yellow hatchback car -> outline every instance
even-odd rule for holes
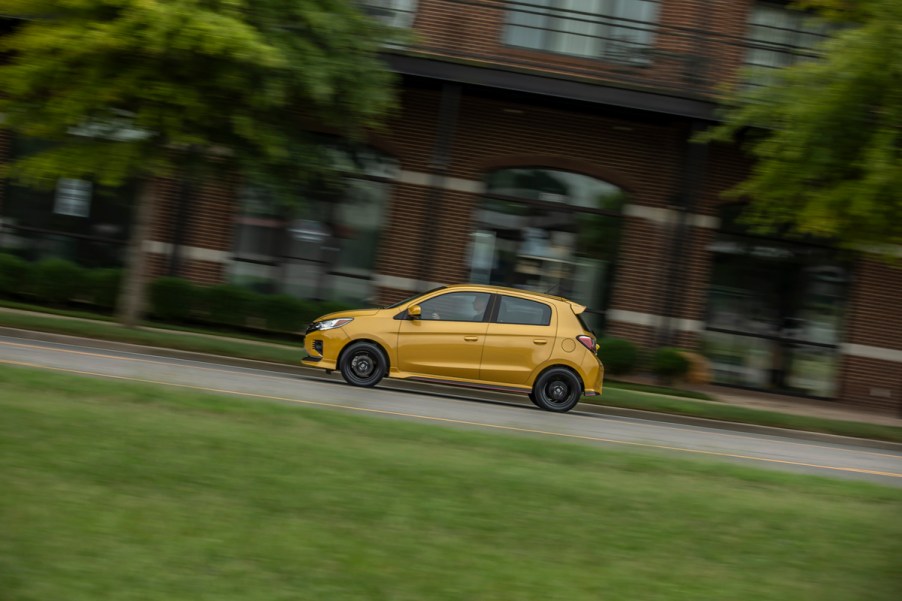
[[[527,393],[534,404],[549,411],[564,412],[573,408],[583,395],[599,395],[602,389],[603,366],[598,358],[595,338],[579,315],[587,308],[563,298],[520,290],[481,285],[455,285],[435,289],[384,308],[344,311],[322,316],[307,327],[304,344],[308,356],[301,361],[304,365],[340,371],[347,383],[358,386],[373,386],[386,377],[423,380]]]

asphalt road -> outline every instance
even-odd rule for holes
[[[0,364],[30,366],[90,376],[165,384],[190,389],[238,395],[262,401],[290,402],[305,406],[333,409],[388,418],[413,420],[445,426],[482,429],[509,435],[525,435],[707,460],[737,462],[763,468],[865,480],[902,487],[902,450],[898,448],[875,448],[848,438],[823,436],[807,441],[786,430],[766,429],[745,432],[712,425],[694,425],[603,414],[583,404],[569,414],[554,414],[535,409],[525,397],[482,393],[463,389],[386,380],[373,390],[350,387],[335,376],[328,377],[316,370],[242,362],[230,365],[202,356],[188,358],[163,356],[144,348],[56,337],[56,341],[40,340],[41,336],[22,333],[22,337],[0,336]]]

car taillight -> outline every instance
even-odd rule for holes
[[[576,337],[578,341],[582,344],[589,350],[595,354],[596,349],[595,346],[595,341],[592,337],[585,335],[580,335]]]

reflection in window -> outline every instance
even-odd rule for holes
[[[359,0],[358,3],[362,12],[367,15],[377,19],[387,25],[400,28],[408,28],[412,27],[416,11],[416,0]]]
[[[3,201],[0,205],[0,252],[15,254],[33,262],[46,258],[64,258],[88,267],[121,267],[125,254],[124,250],[130,234],[132,208],[137,188],[132,182],[117,188],[103,187],[87,181],[60,179],[52,190],[37,189],[9,183],[5,187]],[[46,149],[47,143],[25,138],[13,138],[12,156],[21,157],[31,155]]]
[[[747,37],[747,50],[745,61],[747,66],[768,69],[782,68],[799,61],[817,57],[817,46],[826,39],[828,34],[828,26],[824,21],[819,21],[804,13],[779,5],[760,3],[753,6],[750,13]],[[763,81],[767,75],[759,73],[752,76]]]
[[[608,299],[620,229],[619,211],[625,200],[624,191],[608,183],[580,174],[537,168],[514,168],[494,172],[487,176],[487,194],[474,215],[475,224],[471,244],[471,281],[513,287],[564,296],[587,306],[598,313],[586,316],[595,328],[602,329],[601,319]]]
[[[658,18],[658,0],[634,0],[627,2],[616,0],[525,0],[508,4],[508,18],[503,40],[509,45],[576,56],[600,58],[615,62],[643,64],[648,62],[646,50],[653,45]]]
[[[467,292],[456,292],[437,296],[421,303],[421,319],[428,320],[478,322],[483,322],[490,297],[489,293]]]
[[[397,161],[370,148],[356,149],[352,152],[333,144],[328,150],[337,169],[346,175],[340,192],[327,194],[301,192],[294,207],[277,202],[263,187],[246,187],[240,197],[241,214],[236,218],[234,246],[235,259],[230,269],[230,281],[265,292],[280,292],[303,298],[322,298],[360,304],[368,301],[374,290],[371,278],[390,190],[389,180],[397,175]]]
[[[550,325],[551,315],[551,309],[547,304],[504,295],[500,297],[500,301],[497,319],[497,323],[545,326]]]
[[[721,233],[712,245],[713,261],[708,303],[706,351],[712,361],[716,382],[818,396],[832,396],[834,392],[836,353],[840,341],[849,277],[847,267],[835,250],[824,247]]]

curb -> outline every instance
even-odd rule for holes
[[[97,339],[0,326],[0,336],[29,340],[148,355],[152,356],[190,360],[242,368],[256,369],[330,381],[341,381],[340,375],[326,375],[322,370],[299,365],[295,366],[250,359],[237,358],[205,353]],[[690,426],[783,437],[815,442],[821,442],[902,452],[902,443],[736,422],[593,404],[582,401],[572,413],[578,415],[602,417],[617,417]],[[488,402],[500,404],[531,406],[524,395],[503,393],[460,387],[402,380],[386,379],[378,386],[383,389],[404,392],[416,392],[453,399]],[[298,345],[299,357],[302,348]],[[670,398],[683,398],[658,395]]]

